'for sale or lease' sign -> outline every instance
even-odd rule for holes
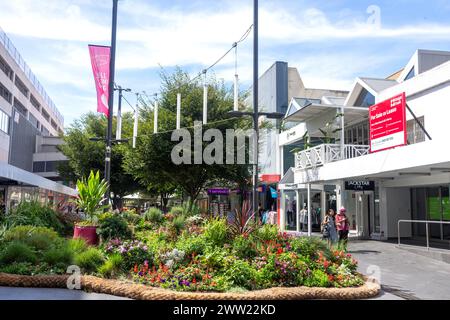
[[[399,146],[406,145],[406,136],[407,132],[406,125],[406,101],[405,92],[399,95],[375,105],[369,108],[370,143],[370,152],[376,152],[392,148]]]

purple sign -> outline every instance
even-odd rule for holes
[[[224,189],[215,188],[211,189],[208,189],[207,191],[208,195],[229,195],[230,190],[228,189]]]

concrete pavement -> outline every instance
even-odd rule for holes
[[[397,248],[396,244],[376,241],[362,241],[354,240],[349,242],[349,251],[359,262],[358,270],[364,274],[379,277],[382,286],[383,294],[378,299],[397,299],[410,300],[429,299],[450,300],[450,264],[410,252],[404,249]]]
[[[5,287],[0,287],[0,300],[130,300],[122,297],[118,297],[110,295],[94,293],[88,293],[81,290],[56,289],[54,288],[27,288]]]

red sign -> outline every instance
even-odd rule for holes
[[[91,60],[92,68],[94,76],[96,86],[97,96],[97,112],[104,113],[108,118],[109,110],[108,106],[109,90],[110,62],[110,47],[105,46],[101,46],[89,45],[89,49]]]
[[[371,153],[393,148],[399,146],[406,145],[407,141],[406,116],[406,98],[405,93],[403,93],[390,99],[377,104],[369,108],[370,143],[370,151]]]

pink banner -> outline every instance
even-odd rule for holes
[[[108,104],[109,90],[110,62],[110,47],[104,46],[89,45],[89,49],[91,60],[92,68],[96,85],[97,95],[97,112],[104,113],[108,118],[109,112]]]

